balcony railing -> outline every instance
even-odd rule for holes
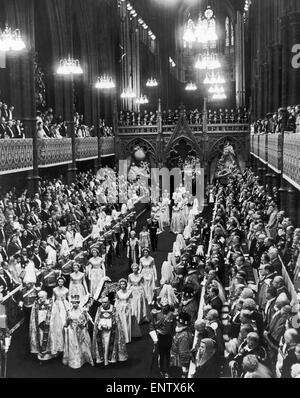
[[[72,160],[72,146],[70,138],[65,138],[61,139],[50,139],[38,140],[38,163],[40,167],[48,167],[53,165],[62,164],[69,164]]]
[[[111,156],[115,154],[115,138],[113,137],[104,137],[102,138],[101,139],[101,156]]]
[[[77,138],[76,141],[76,158],[79,160],[86,160],[90,159],[97,158],[98,154],[98,138],[96,137],[87,137],[85,138]]]
[[[279,134],[269,134],[268,137],[268,149],[267,147],[268,155],[268,164],[272,166],[277,170],[279,170],[280,166],[280,158],[281,154],[280,145],[280,139],[281,135]]]
[[[32,145],[32,139],[16,139],[12,140],[8,139],[0,140],[0,173],[4,173],[8,171],[16,172],[28,170],[32,169],[33,160]]]
[[[240,124],[236,123],[234,124],[208,124],[207,127],[208,133],[249,133],[249,124]],[[120,134],[134,135],[151,134],[157,134],[158,130],[158,125],[133,125],[123,126],[124,125],[117,127]],[[162,132],[165,134],[169,134],[173,133],[176,128],[176,123],[171,125],[162,125]],[[203,133],[203,124],[189,124],[189,128],[195,133]]]
[[[9,172],[19,172],[33,169],[33,143],[32,139],[2,139],[0,142],[0,174],[5,174]],[[38,167],[42,168],[72,163],[72,147],[71,138],[64,138],[62,139],[50,139],[38,140],[37,147]],[[75,147],[76,153],[76,160],[80,161],[84,160],[95,159],[98,157],[98,137],[87,137],[85,138],[76,138],[76,143]],[[101,137],[101,156],[110,156],[115,154],[115,141],[114,137]]]
[[[300,133],[295,134],[291,133],[285,133],[284,138],[283,164],[283,171],[284,175],[300,185],[300,167],[299,169],[300,163]]]

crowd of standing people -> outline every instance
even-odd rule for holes
[[[24,313],[29,332],[30,350],[42,363],[60,355],[63,364],[76,369],[87,363],[93,365],[102,363],[107,365],[128,360],[127,344],[143,335],[142,325],[146,324],[154,345],[161,377],[170,377],[176,369],[182,377],[210,378],[215,377],[299,377],[299,352],[298,305],[292,292],[286,286],[283,270],[285,265],[291,279],[297,273],[300,237],[299,231],[279,208],[278,191],[268,192],[249,168],[230,178],[225,186],[218,182],[209,187],[209,202],[214,204],[213,220],[202,216],[197,198],[192,201],[189,193],[181,184],[175,191],[171,199],[165,191],[158,203],[152,204],[150,217],[139,233],[134,205],[140,200],[137,195],[121,206],[100,203],[97,199],[107,179],[100,180],[91,172],[78,174],[76,183],[66,186],[61,179],[45,180],[32,199],[26,191],[19,194],[13,189],[2,197],[0,203],[0,237],[1,243],[0,293],[3,300],[15,287],[20,287],[15,298]],[[156,259],[159,237],[165,231],[174,235],[173,248],[162,265],[159,280]],[[117,256],[126,252],[128,263],[128,276],[117,281],[111,280],[107,275]]]

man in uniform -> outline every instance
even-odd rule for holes
[[[170,352],[171,350],[173,337],[175,332],[176,320],[174,313],[171,311],[170,306],[168,300],[165,298],[161,300],[160,305],[161,309],[159,310],[153,309],[151,313],[150,331],[150,335],[154,342],[157,347],[159,355],[159,366],[161,374],[165,379],[169,377],[168,373],[170,364]]]
[[[42,271],[40,275],[39,276],[42,289],[47,293],[48,297],[52,297],[53,292],[53,288],[56,287],[57,282],[57,278],[61,275],[61,271],[53,269],[53,267],[52,263],[48,262],[46,264],[46,270]]]
[[[154,216],[156,215],[152,214],[151,219],[148,220],[148,224],[150,233],[150,238],[152,250],[154,253],[157,249],[158,243],[158,239],[157,232],[159,228],[159,224],[158,219]]]

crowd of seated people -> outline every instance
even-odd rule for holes
[[[259,119],[252,124],[252,132],[259,134],[276,133],[280,133],[282,129],[282,119],[279,111],[272,113],[268,113],[265,118]],[[297,133],[295,132],[300,132],[300,104],[295,106],[291,106],[287,107],[287,116],[285,126],[285,131],[290,132]]]
[[[208,124],[223,124],[248,123],[249,119],[249,115],[246,108],[229,109],[223,109],[216,110],[208,109]],[[145,110],[142,112],[120,111],[119,116],[119,126],[151,126],[157,124],[158,112],[156,111],[149,111]],[[180,110],[178,109],[172,110],[171,109],[162,111],[162,125],[176,125],[180,117]],[[185,116],[191,125],[195,125],[202,124],[203,120],[203,113],[197,109],[193,110],[183,110]]]
[[[212,339],[214,343],[209,349],[209,360],[201,361],[201,357],[196,369],[195,377],[215,377],[219,376],[245,378],[285,378],[300,377],[300,339],[299,318],[292,300],[291,293],[286,287],[282,273],[283,269],[279,254],[288,268],[291,277],[295,276],[300,244],[300,229],[293,226],[291,220],[285,217],[284,212],[278,210],[278,195],[276,189],[271,196],[265,192],[265,188],[248,168],[242,175],[232,178],[227,186],[219,186],[216,202],[216,210],[212,225],[212,243],[205,267],[205,304],[203,310],[203,319],[197,321],[195,326],[198,331],[198,347],[207,345],[207,339]]]
[[[56,285],[58,274],[68,278],[73,271],[72,266],[77,255],[86,255],[93,242],[101,242],[101,253],[105,258],[105,266],[111,266],[114,257],[122,245],[117,240],[114,228],[120,219],[125,220],[121,230],[125,230],[129,222],[125,217],[128,213],[119,211],[118,205],[104,205],[98,199],[101,183],[91,171],[78,173],[76,182],[69,185],[64,184],[62,178],[42,180],[38,191],[32,196],[25,190],[19,194],[14,188],[1,197],[0,204],[0,274],[5,276],[0,279],[0,300],[13,290],[20,285],[25,289],[25,293],[34,287],[48,290]],[[32,306],[37,293],[30,298],[32,299],[28,305]],[[128,211],[132,212],[133,206],[128,207]],[[124,231],[125,240],[127,235]]]
[[[9,106],[1,101],[0,102],[0,139],[21,139],[25,138],[25,132],[24,127],[20,120],[16,120],[13,115],[14,111],[14,106],[7,107]]]
[[[38,111],[36,120],[37,128],[37,136],[39,139],[58,138],[70,138],[70,126],[68,129],[67,123],[63,119],[62,115],[54,116],[53,108],[49,108],[48,110],[43,113],[39,112]],[[90,126],[86,125],[84,121],[84,115],[75,112],[73,120],[74,124],[75,133],[75,137],[80,138],[89,137],[93,137],[98,136],[94,125]],[[99,119],[99,125],[100,135],[104,137],[113,136],[113,132],[112,127],[107,126],[104,119]]]

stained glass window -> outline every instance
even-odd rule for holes
[[[229,17],[226,17],[225,22],[225,43],[226,47],[229,47],[230,45],[230,24]]]
[[[235,44],[235,37],[234,26],[231,20],[231,30],[230,28],[231,32],[231,46],[234,46]]]

